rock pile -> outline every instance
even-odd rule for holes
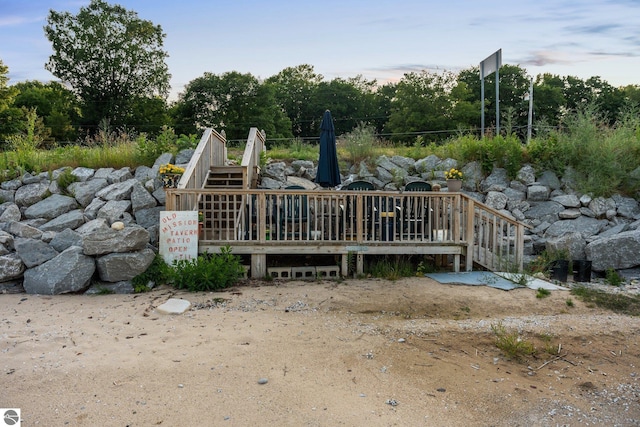
[[[119,292],[132,292],[131,279],[146,270],[152,262],[157,250],[159,213],[164,209],[165,193],[158,175],[159,165],[173,161],[173,155],[167,154],[159,157],[153,167],[140,166],[133,171],[126,167],[116,170],[109,168],[98,169],[76,168],[71,172],[79,179],[64,189],[59,188],[58,179],[64,169],[34,175],[28,174],[0,185],[0,234],[0,291],[51,294],[86,291],[93,293],[105,290]]]
[[[132,292],[131,279],[147,269],[157,252],[159,212],[164,210],[165,194],[158,173],[159,165],[168,163],[187,164],[192,151],[186,151],[175,159],[169,154],[160,156],[153,167],[140,166],[134,170],[105,168],[101,169],[76,168],[71,172],[79,179],[63,191],[57,181],[63,170],[20,177],[0,183],[0,292],[23,292],[45,294],[106,290],[118,292]],[[595,272],[602,272],[610,268],[627,271],[632,277],[640,263],[640,206],[636,200],[628,197],[595,198],[575,192],[571,180],[562,180],[550,172],[539,172],[525,165],[511,181],[504,169],[496,169],[486,178],[476,162],[461,167],[465,177],[463,191],[472,197],[530,226],[526,238],[526,254],[532,258],[546,249],[567,249],[573,259],[589,259]],[[459,166],[455,160],[430,156],[417,161],[399,156],[389,157],[382,156],[372,168],[364,163],[352,167],[342,184],[363,178],[386,190],[398,190],[411,180],[424,180],[446,187],[444,171]],[[315,165],[308,161],[294,161],[290,165],[280,162],[268,164],[261,178],[261,188],[282,188],[288,185],[299,185],[310,189],[315,188]]]
[[[343,181],[343,185],[354,180],[363,179],[372,182],[378,189],[399,190],[410,181],[423,180],[441,186],[442,191],[446,191],[446,181],[444,172],[452,168],[460,169],[464,173],[463,192],[477,200],[529,226],[526,232],[525,253],[529,261],[544,250],[567,250],[572,260],[590,260],[594,271],[599,272],[614,269],[629,277],[640,276],[640,239],[640,204],[633,198],[616,195],[609,198],[596,198],[574,191],[575,185],[568,176],[561,180],[551,171],[537,171],[530,165],[526,165],[519,170],[514,180],[510,180],[505,169],[495,168],[490,175],[484,176],[479,164],[474,162],[459,166],[455,159],[441,159],[434,155],[416,161],[402,156],[381,156],[373,167],[363,162],[352,167]],[[310,189],[318,187],[314,184],[315,172],[312,162],[296,161],[289,165],[281,162],[269,164],[264,172],[261,187],[266,188],[282,188],[288,185],[299,185]]]

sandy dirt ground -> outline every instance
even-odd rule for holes
[[[0,407],[21,409],[23,426],[400,426],[640,426],[640,319],[618,315],[585,305],[566,291],[553,291],[550,297],[538,300],[533,289],[504,291],[482,286],[443,285],[426,278],[411,278],[398,281],[372,280],[301,282],[247,282],[224,292],[189,294],[162,287],[148,294],[80,296],[0,295],[1,314],[0,371]],[[536,355],[513,361],[497,348],[492,327],[499,325],[536,345]],[[155,308],[171,297],[191,300],[193,307],[182,315],[159,314]]]

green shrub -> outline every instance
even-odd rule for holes
[[[132,279],[132,283],[135,293],[140,293],[149,291],[152,288],[148,285],[152,283],[156,285],[160,285],[168,283],[171,277],[171,267],[167,265],[160,254],[156,254],[155,258],[145,272],[142,273]]]
[[[243,276],[244,272],[240,258],[232,254],[229,246],[221,249],[220,254],[207,254],[201,255],[192,260],[179,260],[174,263],[171,280],[173,286],[179,289],[186,289],[193,292],[204,291],[212,291],[226,288],[234,284]]]
[[[504,352],[508,357],[519,360],[524,356],[535,354],[535,348],[532,342],[522,339],[517,331],[507,331],[506,327],[501,323],[491,325],[492,330],[496,336],[496,346]]]
[[[550,291],[544,288],[540,287],[539,289],[538,287],[536,294],[536,298],[541,299],[548,297],[551,293]]]
[[[621,286],[624,281],[624,279],[616,270],[612,268],[608,268],[606,271],[606,282],[613,286],[617,287]]]
[[[57,179],[57,183],[60,190],[62,194],[66,195],[73,196],[68,190],[68,186],[73,183],[79,181],[79,178],[75,175],[72,174],[72,168],[65,168],[60,174]]]
[[[368,126],[364,123],[360,122],[357,127],[350,132],[343,135],[340,139],[340,145],[342,145],[348,154],[348,161],[352,164],[360,163],[361,161],[371,159],[374,154],[377,141],[375,134],[375,130],[372,126]]]
[[[397,280],[403,277],[410,277],[415,275],[415,268],[410,261],[406,260],[404,257],[396,256],[385,256],[375,260],[369,265],[368,270],[369,274],[374,277],[387,279],[388,280]]]
[[[582,286],[572,288],[571,293],[578,297],[586,303],[592,303],[601,308],[607,309],[619,313],[634,316],[640,316],[640,297],[628,295],[606,292]]]

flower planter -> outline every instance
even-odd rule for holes
[[[573,260],[573,280],[577,282],[590,282],[591,278],[592,261],[582,260]]]
[[[458,179],[447,179],[447,190],[450,192],[457,192],[461,191],[462,184],[462,180]]]
[[[178,184],[179,181],[182,175],[183,174],[161,174],[162,183],[164,188],[177,188]]]
[[[569,264],[568,260],[557,260],[552,263],[551,269],[551,279],[557,280],[563,282],[567,282],[568,272],[568,268]]]

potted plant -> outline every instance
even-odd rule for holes
[[[160,166],[159,171],[163,184],[163,188],[176,188],[181,177],[185,170],[184,168],[169,163]]]
[[[445,177],[447,181],[447,187],[448,191],[453,192],[458,192],[461,190],[462,184],[463,175],[461,171],[454,168],[450,168],[452,169],[445,171]]]
[[[567,281],[569,266],[569,251],[565,249],[557,249],[549,252],[551,278],[563,282]]]

